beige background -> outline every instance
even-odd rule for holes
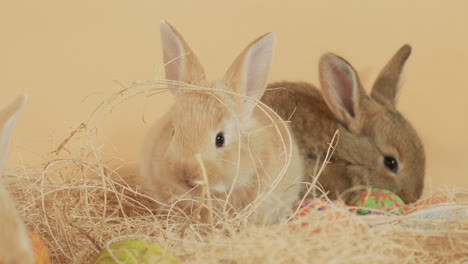
[[[161,19],[166,19],[179,29],[205,65],[208,75],[214,77],[220,76],[245,45],[263,33],[271,31],[277,32],[278,40],[271,80],[304,80],[317,83],[317,62],[320,55],[328,51],[337,53],[349,60],[361,74],[362,81],[368,89],[380,69],[402,44],[409,43],[414,47],[408,66],[406,82],[400,95],[399,108],[413,123],[424,140],[428,157],[427,161],[428,191],[444,186],[468,186],[468,49],[468,1],[461,1],[322,1],[218,1],[123,1],[119,0],[41,1],[3,1],[0,5],[0,83],[3,89],[0,105],[4,105],[19,93],[26,91],[30,94],[30,100],[20,120],[14,136],[14,145],[9,166],[22,159],[28,163],[39,158],[52,159],[49,153],[81,122],[85,121],[96,105],[104,98],[120,88],[113,80],[127,84],[137,80],[156,80],[155,74],[161,65],[161,52],[158,24]],[[141,121],[141,99],[137,98],[119,106],[101,126],[99,141],[105,144],[105,152],[129,162],[138,160],[141,138],[148,126]],[[144,111],[147,119],[154,119],[168,108],[170,95],[163,95],[150,102],[152,106]]]

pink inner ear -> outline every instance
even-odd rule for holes
[[[266,81],[266,76],[268,73],[269,67],[268,63],[269,63],[268,59],[262,51],[254,50],[250,55],[248,59],[249,63],[246,68],[247,73],[246,88],[246,95],[255,98],[259,97],[257,95],[261,87]]]
[[[355,84],[351,73],[349,69],[345,67],[339,70],[336,65],[331,67],[333,79],[333,88],[337,97],[337,103],[342,107],[353,117],[355,117],[355,114],[353,98],[353,92]]]
[[[270,34],[265,36],[256,43],[251,49],[248,54],[246,58],[244,73],[245,83],[245,94],[256,99],[260,99],[263,94],[264,90],[266,86],[269,73],[271,65],[271,62],[274,44],[274,35]]]
[[[182,49],[181,44],[176,35],[172,31],[169,26],[163,26],[161,29],[162,42],[163,50],[164,61],[165,63],[166,79],[170,80],[181,81],[182,77],[183,67],[184,63],[183,62],[185,58],[182,53]]]

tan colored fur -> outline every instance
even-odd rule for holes
[[[320,72],[323,94],[311,84],[300,82],[282,82],[270,84],[262,100],[286,119],[290,118],[292,130],[304,157],[306,176],[311,182],[314,170],[323,160],[335,130],[340,131],[339,143],[330,163],[320,177],[319,182],[329,194],[330,198],[335,198],[351,188],[362,185],[388,189],[396,193],[406,202],[415,202],[423,191],[425,167],[425,156],[422,143],[413,127],[395,108],[395,97],[397,92],[399,77],[403,66],[410,53],[409,46],[403,46],[380,73],[373,88],[371,96],[367,96],[353,68],[343,59],[329,53],[322,58]],[[343,77],[355,76],[358,88],[346,96],[355,96],[350,102],[354,102],[354,117],[337,104],[333,97],[336,93],[327,81],[327,74],[331,74],[327,68],[327,63],[344,72]],[[383,155],[394,155],[400,163],[400,169],[396,174],[383,167]],[[351,198],[352,192],[343,199]]]
[[[277,222],[286,219],[292,211],[300,191],[299,181],[303,178],[302,164],[296,144],[287,137],[287,125],[270,110],[252,103],[246,103],[241,94],[251,93],[259,98],[266,87],[266,78],[258,78],[259,90],[250,91],[244,90],[246,81],[243,77],[247,57],[252,47],[262,41],[270,41],[273,35],[266,35],[251,43],[234,62],[227,72],[224,78],[216,82],[207,81],[195,56],[177,32],[173,32],[183,45],[184,52],[189,52],[188,58],[180,63],[188,72],[167,73],[181,68],[166,69],[166,77],[181,76],[183,82],[202,87],[213,88],[215,90],[179,90],[175,92],[175,103],[171,108],[151,129],[145,142],[141,172],[150,194],[168,206],[181,197],[197,199],[201,192],[200,182],[204,181],[196,155],[200,155],[207,172],[209,189],[212,195],[222,203],[214,203],[219,210],[224,202],[228,203],[227,209],[233,215],[242,211],[258,199],[259,204],[250,217],[250,221],[260,224]],[[219,148],[215,147],[215,138],[218,132],[223,132],[226,140],[225,146]],[[290,156],[291,161],[278,185],[272,189],[273,185]],[[188,202],[182,203],[177,204],[188,213],[192,213],[192,204]],[[274,126],[263,110],[267,112],[279,126]],[[169,30],[166,23],[162,32]],[[281,136],[287,146],[282,145]],[[222,91],[233,92],[238,94],[230,94]]]
[[[32,247],[27,232],[27,230],[18,213],[13,200],[5,187],[0,182],[0,264],[23,264],[34,263],[34,259]],[[0,112],[0,172],[3,168],[3,165],[6,159],[9,138],[15,121],[24,104],[26,99],[25,96],[21,96]]]

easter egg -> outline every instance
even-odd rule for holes
[[[430,197],[417,202],[406,206],[405,209],[408,213],[410,213],[424,209],[438,204],[449,203],[450,201],[448,197],[440,196],[433,196],[435,197]]]
[[[339,232],[341,229],[349,227],[349,219],[343,215],[341,211],[337,209],[340,205],[333,200],[321,199],[319,200],[309,200],[302,203],[300,208],[295,216],[291,221],[293,230],[297,230],[305,228],[310,229],[312,233],[327,232]],[[345,208],[344,203],[342,208]]]
[[[407,215],[412,215],[412,217],[407,220],[406,227],[408,227],[423,230],[453,230],[457,227],[457,222],[464,219],[464,218],[468,217],[468,209],[465,207],[459,204],[440,203],[435,205],[426,207],[420,210],[414,211]]]
[[[325,199],[321,199],[319,200],[312,200],[304,201],[301,205],[299,210],[296,216],[298,217],[302,217],[307,215],[313,211],[322,211],[330,208],[329,203],[333,201],[329,200],[331,201]]]
[[[367,192],[362,192],[357,195],[349,202],[349,206],[353,207],[357,207],[356,212],[361,215],[379,214],[383,214],[383,212],[387,212],[397,214],[402,214],[406,213],[405,209],[403,208],[405,205],[401,198],[394,193],[384,189],[374,188]]]
[[[156,263],[167,264],[178,264],[179,262],[174,256],[159,246],[145,242],[136,240],[130,240],[126,241],[122,241],[111,244],[108,248],[103,249],[93,264],[107,264],[120,263],[135,264],[139,263],[144,264]]]
[[[38,235],[32,232],[29,232],[28,234],[31,241],[34,253],[35,259],[35,263],[38,264],[49,264],[51,263],[50,259],[50,255],[48,249],[45,244],[40,238]]]

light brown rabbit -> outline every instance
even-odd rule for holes
[[[34,257],[31,243],[27,233],[27,230],[18,213],[13,200],[4,186],[0,182],[0,264],[23,264],[34,263]],[[14,125],[18,116],[26,101],[27,97],[23,95],[16,99],[9,105],[0,112],[0,171],[2,170],[7,156],[9,141]]]
[[[152,196],[168,206],[180,197],[198,199],[205,183],[213,197],[229,204],[228,209],[234,215],[245,209],[250,213],[248,221],[259,224],[267,224],[285,220],[294,208],[294,203],[298,198],[301,184],[295,184],[302,180],[303,174],[302,162],[296,145],[288,135],[287,124],[277,117],[274,112],[258,104],[254,99],[260,99],[266,87],[276,36],[270,32],[251,43],[235,60],[221,80],[213,82],[206,79],[205,72],[195,55],[178,32],[164,20],[160,25],[166,74],[166,79],[178,82],[181,86],[174,84],[173,88],[175,103],[165,115],[157,121],[150,131],[144,145],[141,173]],[[192,87],[193,85],[212,88],[210,90],[184,89],[179,87]],[[202,169],[206,169],[207,183],[203,176]],[[273,116],[271,121],[267,114]],[[186,211],[191,212],[190,206]],[[272,120],[278,125],[273,125]]]
[[[411,46],[405,45],[397,52],[380,73],[369,97],[362,87],[358,75],[350,64],[342,58],[330,53],[322,55],[319,65],[319,76],[323,94],[309,83],[293,82],[282,82],[270,84],[262,100],[276,111],[285,119],[290,118],[292,129],[304,159],[306,178],[312,181],[314,167],[323,160],[334,132],[339,129],[340,134],[337,148],[323,173],[318,180],[330,197],[335,198],[349,189],[361,185],[387,189],[397,193],[407,204],[416,201],[421,195],[423,189],[425,169],[425,156],[422,142],[411,125],[395,107],[397,93],[399,88],[400,76],[405,63],[411,52]],[[351,192],[342,199],[348,200],[353,193]],[[272,88],[284,87],[279,89]]]

